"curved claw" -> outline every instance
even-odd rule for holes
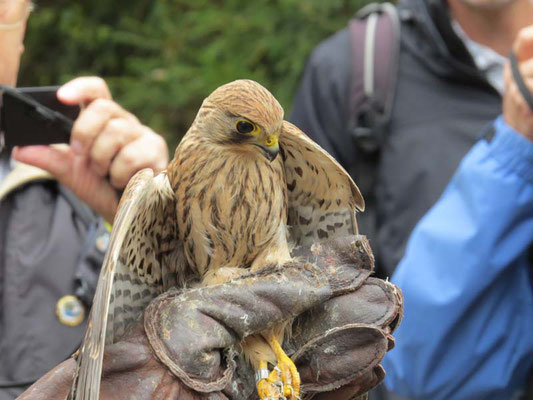
[[[283,396],[283,384],[280,378],[280,370],[276,367],[271,373],[267,368],[267,363],[264,361],[260,361],[260,368],[257,372],[257,388],[258,394],[261,400],[286,400],[285,396]]]
[[[276,356],[278,362],[276,367],[270,373],[266,361],[261,361],[257,373],[257,390],[261,400],[300,400],[300,376],[293,362],[285,353],[274,336],[269,339],[270,345]]]
[[[278,361],[277,366],[281,371],[281,378],[283,382],[283,396],[290,400],[300,400],[300,376],[294,363],[285,353],[276,338],[273,335],[269,340],[270,345],[276,356]]]

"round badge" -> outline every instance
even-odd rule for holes
[[[56,314],[60,322],[65,325],[72,326],[76,326],[80,325],[83,321],[85,316],[85,310],[84,306],[78,298],[72,295],[66,295],[59,299],[56,305]]]
[[[97,248],[100,252],[105,253],[109,244],[109,241],[110,237],[109,233],[106,232],[97,237],[96,242],[96,246]]]

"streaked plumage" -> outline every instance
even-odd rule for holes
[[[364,203],[358,189],[348,175],[337,162],[293,125],[283,120],[283,110],[273,96],[255,81],[239,80],[220,87],[204,101],[194,122],[180,144],[166,172],[153,178],[151,171],[144,170],[135,175],[126,188],[114,225],[111,242],[101,274],[87,332],[80,353],[76,399],[97,399],[103,344],[118,341],[126,325],[139,317],[146,306],[153,297],[173,286],[207,285],[226,281],[267,265],[283,263],[289,259],[291,246],[356,233],[355,208],[364,209]],[[244,349],[256,368],[259,360],[276,361],[268,345],[261,337],[247,338]],[[283,326],[274,330],[277,337],[283,334]],[[274,158],[278,150],[278,136],[280,157]]]

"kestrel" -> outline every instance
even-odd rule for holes
[[[238,80],[219,87],[205,99],[193,123],[178,147],[167,171],[154,177],[151,170],[139,171],[129,183],[120,204],[98,285],[87,331],[78,359],[79,370],[73,397],[77,399],[98,399],[104,344],[119,341],[127,324],[138,319],[150,301],[156,296],[172,287],[205,286],[224,282],[272,265],[282,265],[291,259],[290,251],[293,247],[357,233],[356,209],[364,210],[364,201],[357,187],[343,168],[327,153],[296,127],[283,119],[283,109],[270,92],[259,84],[249,80]],[[259,378],[257,387],[260,398],[298,398],[300,382],[296,368],[281,346],[288,321],[265,332],[247,337],[242,344],[243,350]],[[274,383],[283,380],[283,390]]]

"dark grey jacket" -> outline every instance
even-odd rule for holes
[[[6,195],[0,202],[0,400],[13,399],[48,370],[72,354],[80,344],[85,327],[85,321],[74,328],[60,323],[55,313],[57,300],[68,294],[77,295],[89,307],[103,254],[95,245],[95,240],[100,237],[99,247],[104,251],[106,229],[99,219],[84,205],[53,179],[38,179],[26,184]]]
[[[446,3],[440,0],[401,0],[399,7],[402,24],[399,72],[390,128],[386,136],[379,165],[376,190],[377,202],[377,237],[370,237],[381,277],[390,276],[403,254],[407,240],[414,226],[440,196],[462,158],[475,142],[482,128],[501,112],[501,97],[477,69],[468,51],[452,29]],[[334,156],[348,169],[358,153],[347,129],[350,110],[348,106],[352,63],[351,45],[348,30],[344,29],[328,39],[316,48],[307,66],[300,89],[296,96],[291,118],[293,122]]]
[[[463,157],[477,140],[482,129],[501,113],[501,96],[477,69],[468,51],[451,27],[447,3],[442,0],[400,0],[398,7],[401,18],[401,42],[396,91],[390,126],[382,146],[375,187],[377,232],[370,240],[376,258],[377,274],[383,278],[391,275],[402,257],[410,234],[416,224],[441,195]],[[291,120],[349,169],[358,154],[348,129],[350,110],[349,95],[352,72],[352,51],[348,29],[344,29],[326,40],[315,49],[309,61],[293,106]],[[383,385],[371,393],[371,399],[400,400],[398,396],[386,392]]]

